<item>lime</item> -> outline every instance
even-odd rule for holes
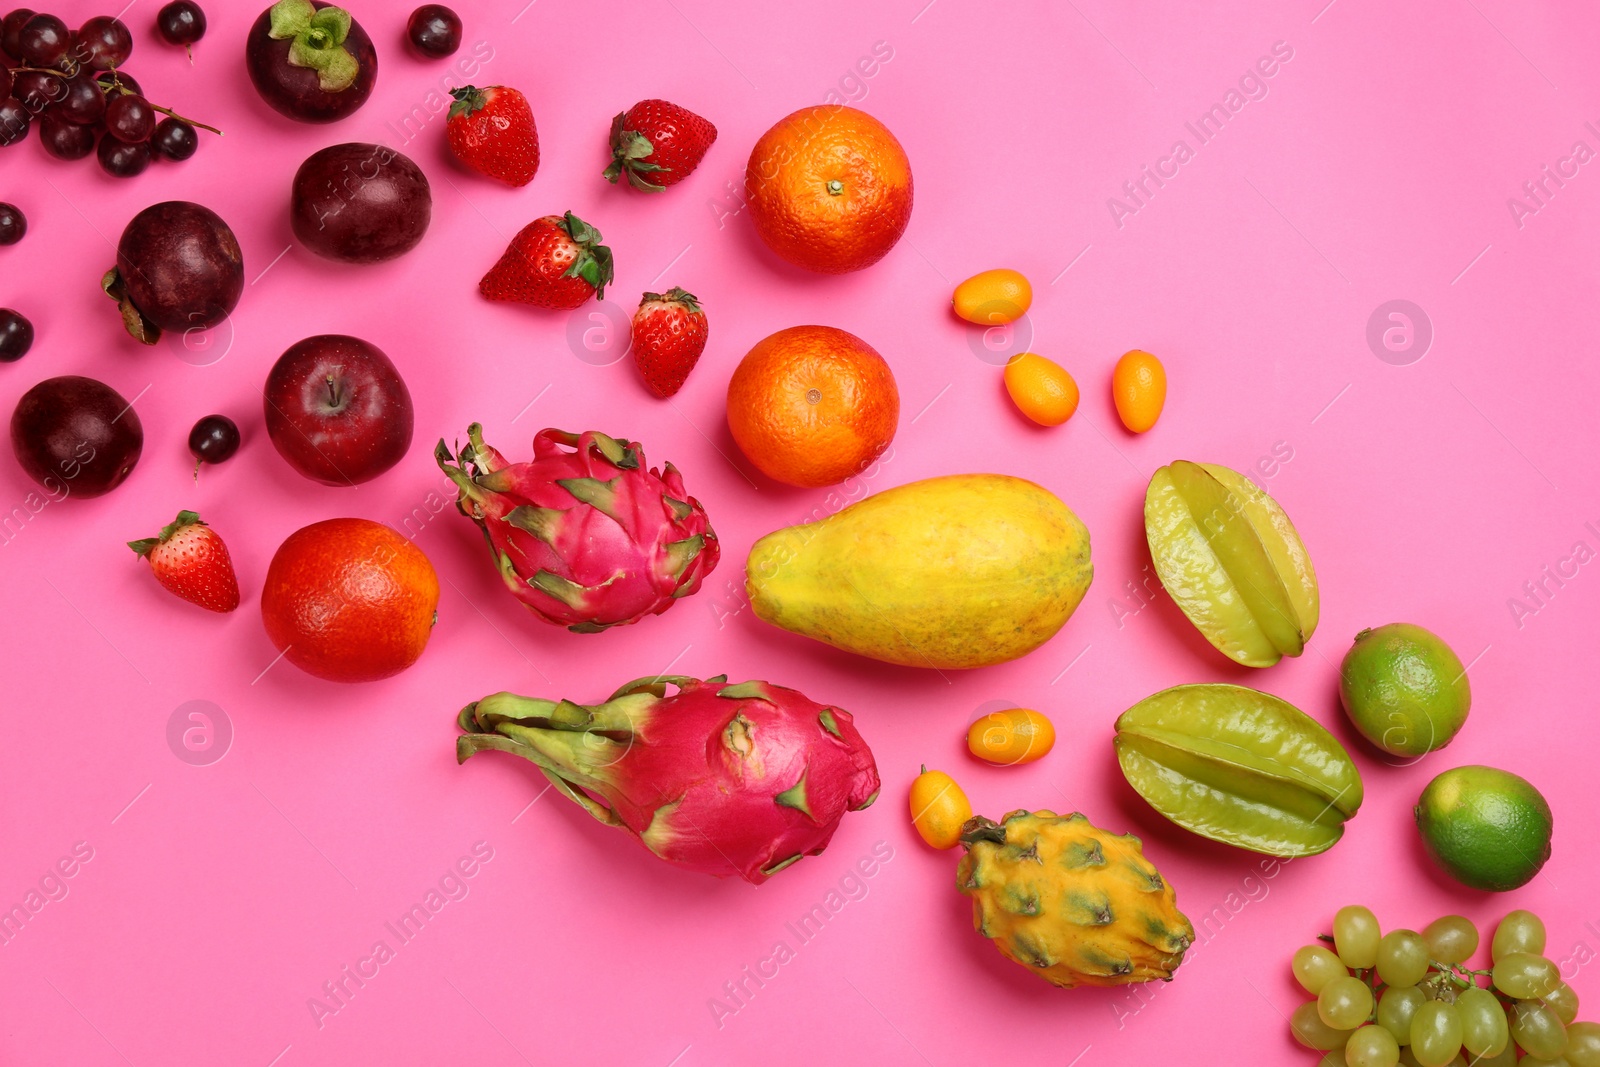
[[[1512,773],[1486,766],[1470,765],[1447,771],[1434,778],[1420,795],[1414,814],[1427,850],[1441,868],[1470,888],[1504,892],[1524,885],[1538,873],[1551,854],[1552,813],[1545,799],[1530,782]]]
[[[1341,701],[1354,726],[1374,745],[1396,756],[1419,756],[1445,746],[1465,724],[1471,701],[1469,681],[1460,660],[1440,637],[1421,627],[1404,622],[1361,631],[1343,660],[1340,676]]]

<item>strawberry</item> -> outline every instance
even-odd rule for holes
[[[632,320],[632,346],[634,358],[648,389],[657,397],[667,398],[678,392],[703,352],[708,338],[707,318],[696,297],[679,287],[675,287],[665,294],[645,293]]]
[[[631,185],[643,191],[659,192],[687,177],[699,164],[717,137],[716,127],[707,120],[675,104],[660,99],[647,99],[613,119],[610,136],[613,159],[602,175],[615,184],[624,171]]]
[[[178,597],[212,611],[227,613],[238,607],[240,597],[236,577],[227,548],[221,538],[193,512],[185,510],[179,512],[174,522],[163,528],[158,537],[128,542],[136,554],[147,559],[159,583]]]
[[[449,108],[446,128],[447,138],[453,152],[462,163],[485,175],[518,187],[525,185],[536,175],[540,159],[537,133],[531,109],[525,97],[517,90],[502,86],[479,88],[469,85],[450,90],[454,101]]]
[[[553,309],[575,309],[595,294],[603,297],[604,288],[613,278],[613,262],[610,248],[600,243],[601,233],[569,212],[562,216],[548,216],[537,219],[518,232],[495,266],[480,280],[480,294],[493,301],[518,302]]]

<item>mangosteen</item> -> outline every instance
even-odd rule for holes
[[[118,247],[117,265],[102,278],[102,288],[119,303],[128,332],[144,344],[155,344],[162,330],[206,329],[222,323],[238,304],[244,285],[242,252],[233,231],[215,212],[188,201],[168,201],[149,206],[134,217],[122,233]]]
[[[40,382],[21,397],[10,422],[11,444],[22,470],[58,499],[71,495],[93,498],[112,491],[126,479],[141,455],[143,439],[141,421],[132,406],[111,387],[93,378],[65,375]]]
[[[302,122],[325,123],[342,119],[361,107],[371,93],[377,72],[377,55],[371,39],[346,10],[315,0],[279,0],[260,15],[247,34],[245,62],[252,82],[263,99],[281,114]]]
[[[419,244],[431,220],[431,193],[428,179],[410,158],[383,145],[347,142],[314,152],[298,169],[292,185],[291,219],[295,236],[310,250],[323,257],[350,263],[375,263],[395,258]]]

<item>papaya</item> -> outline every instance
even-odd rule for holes
[[[1089,532],[1072,510],[1054,494],[1033,482],[996,473],[931,477],[870,496],[820,520],[774,531],[754,543],[747,561],[747,591],[755,613],[766,622],[850,652],[893,664],[939,669],[974,668],[1008,661],[1029,653],[1056,634],[1079,605],[1093,578]]]

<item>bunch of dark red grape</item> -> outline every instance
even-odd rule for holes
[[[215,128],[181,116],[144,98],[138,82],[121,69],[132,51],[133,39],[128,27],[118,17],[93,16],[74,32],[56,15],[17,8],[0,19],[0,147],[21,143],[35,126],[47,153],[61,160],[78,160],[94,153],[105,172],[117,177],[131,177],[144,171],[155,157],[181,162],[194,154],[198,144],[197,128],[219,133]],[[167,41],[188,46],[204,31],[204,17],[190,0],[181,0],[163,9],[157,26]],[[186,18],[168,18],[168,10],[183,7]]]

